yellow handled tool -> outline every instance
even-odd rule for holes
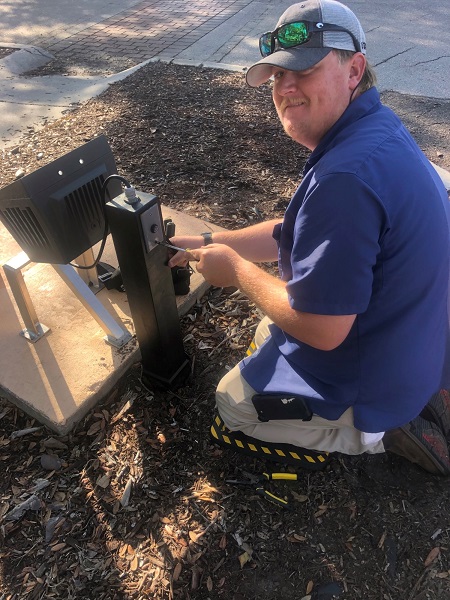
[[[272,493],[264,488],[260,483],[272,480],[298,481],[298,475],[296,474],[280,472],[270,473],[265,472],[260,475],[257,475],[242,471],[244,478],[242,479],[229,479],[225,482],[234,485],[254,486],[257,494],[263,497],[272,503],[282,507],[288,510],[292,510],[288,502],[283,498]]]

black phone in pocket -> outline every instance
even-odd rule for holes
[[[310,421],[313,415],[308,402],[308,398],[298,395],[279,393],[281,394],[257,394],[252,397],[252,402],[258,415],[258,419],[263,422],[267,422],[273,420],[285,420],[296,419],[306,421]]]

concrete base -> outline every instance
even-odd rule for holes
[[[105,343],[103,330],[77,298],[68,288],[50,265],[31,263],[22,272],[40,323],[50,328],[50,332],[34,344],[27,341],[20,333],[24,325],[4,272],[0,268],[0,394],[55,431],[61,434],[68,432],[97,402],[106,396],[119,379],[133,363],[140,360],[140,353],[135,337],[119,350]],[[116,321],[122,324],[134,335],[134,327],[125,292],[103,289],[95,295]],[[162,206],[163,218],[172,218],[176,225],[178,234],[196,234],[209,229],[214,230],[221,229],[189,216]],[[208,287],[202,276],[195,272],[191,278],[191,290],[188,295],[176,297],[180,315],[185,314]],[[5,263],[22,250],[0,223],[0,266]],[[110,237],[101,260],[115,267],[118,265],[112,242]]]

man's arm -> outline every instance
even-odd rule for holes
[[[196,268],[211,285],[222,287],[233,286],[237,287],[244,293],[281,329],[298,340],[320,350],[333,350],[345,340],[357,315],[320,315],[303,312],[291,308],[289,301],[285,282],[267,273],[255,265],[240,256],[228,246],[213,244],[191,252],[198,261]]]
[[[213,239],[214,243],[227,245],[245,259],[251,262],[272,262],[277,260],[278,256],[278,251],[276,242],[272,236],[273,230],[276,224],[281,223],[280,219],[273,220],[261,223],[239,230],[213,232]],[[204,241],[202,236],[175,236],[170,240],[174,245],[185,248],[199,248],[203,246]],[[180,252],[170,259],[169,264],[170,267],[186,262],[186,255]]]

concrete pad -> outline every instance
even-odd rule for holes
[[[66,433],[100,400],[105,397],[119,379],[133,363],[140,360],[140,352],[135,338],[119,349],[104,343],[105,333],[101,327],[59,277],[51,265],[31,263],[22,272],[39,320],[52,330],[34,344],[29,342],[20,335],[24,325],[3,270],[0,268],[0,393],[35,418],[60,434]],[[125,292],[103,289],[95,296],[116,321],[121,324],[134,335],[134,327]],[[171,209],[162,206],[164,218],[173,218],[179,234],[199,234],[206,229],[217,230],[221,228]],[[187,296],[177,296],[179,315],[185,314],[209,287],[201,275],[195,272],[191,279],[191,291]],[[6,229],[0,224],[0,264],[3,264],[22,251]],[[112,242],[109,238],[102,260],[114,266],[118,265]]]

